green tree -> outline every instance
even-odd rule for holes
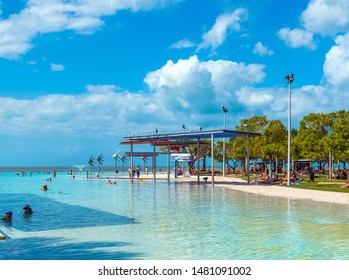
[[[307,116],[303,117],[300,123],[300,127],[298,131],[296,139],[297,146],[301,152],[299,154],[301,158],[314,160],[319,162],[321,167],[323,163],[328,161],[328,154],[330,149],[331,137],[332,128],[334,123],[336,114],[334,113],[327,114],[321,113],[312,113]]]
[[[338,160],[342,162],[347,162],[349,159],[349,129],[348,131],[349,123],[349,112],[342,110],[336,113],[335,120],[333,124],[333,129],[332,133],[331,138],[328,139],[328,144],[332,150],[333,153]]]
[[[265,129],[263,134],[261,138],[262,138],[261,145],[261,157],[265,160],[269,160],[271,165],[274,160],[279,159],[285,159],[287,154],[287,132],[286,128],[283,123],[279,120],[272,120]]]

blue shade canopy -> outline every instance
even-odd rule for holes
[[[260,133],[246,132],[241,131],[229,130],[221,129],[223,130],[212,130],[204,131],[186,132],[176,133],[162,134],[140,135],[132,135],[128,136],[127,134],[124,138],[126,141],[120,143],[122,144],[139,144],[155,142],[171,142],[171,140],[185,139],[189,140],[194,139],[212,138],[212,134],[214,138],[229,138],[244,137],[248,136],[252,137],[261,135]]]

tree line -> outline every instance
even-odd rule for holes
[[[300,121],[299,128],[291,130],[291,155],[293,159],[305,159],[314,161],[319,163],[319,168],[321,171],[326,164],[332,166],[332,162],[345,163],[349,161],[349,119],[349,112],[344,110],[331,113],[312,113],[306,116]],[[287,161],[287,154],[288,132],[284,124],[279,120],[268,120],[266,116],[255,116],[248,119],[241,120],[239,125],[234,128],[238,131],[247,131],[247,126],[249,132],[261,133],[260,137],[249,137],[250,148],[249,159],[256,162],[259,158],[265,167],[267,162],[272,164],[273,168]],[[236,166],[246,166],[247,150],[247,137],[238,137],[226,140],[225,149],[226,153],[225,157],[227,166],[234,171]],[[223,141],[219,139],[214,146],[215,162],[222,163],[223,159]],[[203,163],[203,170],[206,166],[206,159],[211,157],[211,145],[204,145],[200,147],[200,159]],[[190,147],[185,151],[191,153],[197,162],[197,154],[196,147]]]

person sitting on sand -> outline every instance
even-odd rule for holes
[[[0,219],[2,220],[9,223],[10,221],[11,223],[13,212],[11,211],[6,212],[5,215]]]
[[[349,177],[346,181],[347,182],[343,185],[339,187],[341,188],[349,188]]]
[[[28,205],[26,205],[23,207],[24,213],[24,215],[29,215],[33,214],[32,207],[31,209],[30,205],[26,204]]]
[[[47,191],[48,190],[48,186],[46,184],[42,186],[41,190],[43,191]]]

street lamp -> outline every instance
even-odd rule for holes
[[[225,136],[223,139],[223,177],[225,177],[225,153],[226,155],[225,149],[226,151],[225,147],[226,149],[225,144]],[[224,131],[226,128],[226,114],[228,111],[226,107],[224,106],[222,106],[223,111],[224,115]]]
[[[294,80],[294,74],[288,74],[285,78],[288,82],[288,97],[289,101],[288,108],[288,154],[287,173],[287,186],[290,186],[290,167],[291,163],[290,162],[291,144],[291,85]]]

